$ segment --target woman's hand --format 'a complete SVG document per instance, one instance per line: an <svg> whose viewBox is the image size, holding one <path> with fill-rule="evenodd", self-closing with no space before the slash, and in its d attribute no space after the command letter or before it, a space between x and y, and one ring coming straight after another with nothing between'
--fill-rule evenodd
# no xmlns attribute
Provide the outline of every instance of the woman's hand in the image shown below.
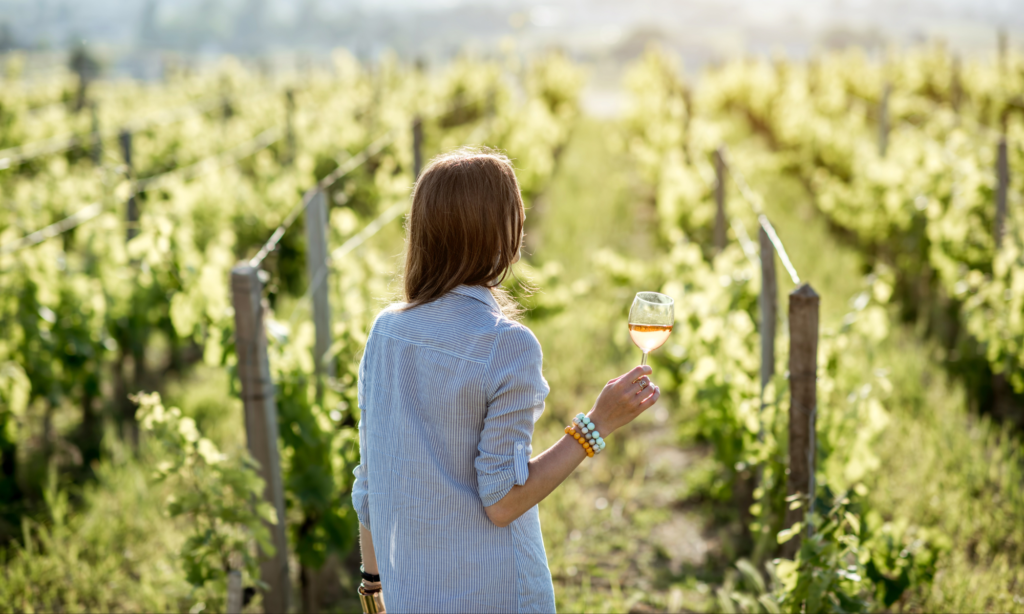
<svg viewBox="0 0 1024 614"><path fill-rule="evenodd" d="M498 527L506 527L549 495L587 456L578 442L568 435L563 435L557 443L530 461L528 476L525 484L512 486L511 490L500 500L484 509L489 519ZM606 437L616 429L630 422L646 409L654 405L660 397L660 391L657 386L652 385L648 376L653 370L648 366L638 366L620 377L610 380L601 393L589 414L602 436Z"/></svg>
<svg viewBox="0 0 1024 614"><path fill-rule="evenodd" d="M660 397L660 388L651 382L649 376L652 372L652 367L644 365L636 367L625 374L608 381L588 415L598 428L604 438L619 428L630 422L657 402Z"/></svg>

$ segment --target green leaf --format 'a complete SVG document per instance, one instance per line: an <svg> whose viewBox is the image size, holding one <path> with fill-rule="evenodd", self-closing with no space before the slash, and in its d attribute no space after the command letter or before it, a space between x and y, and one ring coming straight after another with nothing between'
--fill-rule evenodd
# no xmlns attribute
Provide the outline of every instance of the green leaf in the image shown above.
<svg viewBox="0 0 1024 614"><path fill-rule="evenodd" d="M261 523L257 525L249 528L263 555L269 558L273 556L277 549L272 542L270 531Z"/></svg>
<svg viewBox="0 0 1024 614"><path fill-rule="evenodd" d="M828 583L825 573L816 577L812 580L808 591L806 607L806 612L822 612L822 602L826 594L826 590Z"/></svg>
<svg viewBox="0 0 1024 614"><path fill-rule="evenodd" d="M756 567L748 560L744 558L737 561L735 565L737 569L741 574L746 582L752 586L757 593L764 593L766 590L764 579Z"/></svg>
<svg viewBox="0 0 1024 614"><path fill-rule="evenodd" d="M189 417L185 417L180 419L178 427L178 431L185 440L190 443L195 443L201 438L197 428L195 420Z"/></svg>
<svg viewBox="0 0 1024 614"><path fill-rule="evenodd" d="M738 612L740 611L736 606L729 593L726 589L719 587L721 588L716 589L716 594L720 609L724 612Z"/></svg>
<svg viewBox="0 0 1024 614"><path fill-rule="evenodd" d="M257 505L257 513L259 517L270 524L275 525L278 523L278 516L275 508L269 502L263 501Z"/></svg>
<svg viewBox="0 0 1024 614"><path fill-rule="evenodd" d="M803 527L803 523L797 522L789 528L781 530L777 535L777 543L782 544L787 542L793 538L799 535Z"/></svg>
<svg viewBox="0 0 1024 614"><path fill-rule="evenodd" d="M781 614L781 610L777 601L771 595L763 594L757 598L758 602L762 605L769 614Z"/></svg>
<svg viewBox="0 0 1024 614"><path fill-rule="evenodd" d="M790 593L795 589L799 580L798 565L796 561L785 559L776 559L774 562L776 575L783 585L785 592Z"/></svg>
<svg viewBox="0 0 1024 614"><path fill-rule="evenodd" d="M860 520L857 516L850 512L845 512L844 516L846 520L850 525L856 535L860 535L861 531L861 525Z"/></svg>

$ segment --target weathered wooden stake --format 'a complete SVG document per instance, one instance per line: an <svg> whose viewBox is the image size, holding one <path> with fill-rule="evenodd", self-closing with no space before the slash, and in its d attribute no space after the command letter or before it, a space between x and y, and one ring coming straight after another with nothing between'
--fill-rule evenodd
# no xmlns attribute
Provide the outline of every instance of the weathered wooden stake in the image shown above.
<svg viewBox="0 0 1024 614"><path fill-rule="evenodd" d="M371 95L371 102L367 110L365 122L367 127L367 133L371 135L376 135L378 130L382 96L382 72L379 64L372 64L367 67L368 77L372 86Z"/></svg>
<svg viewBox="0 0 1024 614"><path fill-rule="evenodd" d="M126 211L127 241L133 239L139 232L138 226L139 214L134 187L134 182L132 181L133 186L128 199ZM132 133L127 129L122 129L119 134L119 140L123 157L126 167L126 175L130 181L134 179L132 160Z"/></svg>
<svg viewBox="0 0 1024 614"><path fill-rule="evenodd" d="M261 563L261 579L270 587L262 592L265 612L289 612L289 581L283 488L277 443L278 426L274 384L271 379L264 322L264 308L262 300L262 285L258 276L258 269L244 262L233 268L231 274L232 297L235 314L237 367L244 409L248 448L252 456L260 465L261 475L265 481L264 499L275 508L278 519L277 525L268 525L276 552Z"/></svg>
<svg viewBox="0 0 1024 614"><path fill-rule="evenodd" d="M684 103L683 131L681 144L685 160L687 165L692 165L692 153L690 143L690 138L691 124L694 106L693 108L692 90L688 87L683 87L681 95Z"/></svg>
<svg viewBox="0 0 1024 614"><path fill-rule="evenodd" d="M96 102L90 103L91 119L91 134L92 132L91 157L92 161L95 166L100 166L102 161L102 140L100 132L100 128L98 114L98 110Z"/></svg>
<svg viewBox="0 0 1024 614"><path fill-rule="evenodd" d="M760 298L761 332L761 387L762 395L775 373L775 340L777 316L777 282L775 264L775 252L767 233L762 226L759 230L759 240L762 280L762 286ZM764 402L762 397L762 409Z"/></svg>
<svg viewBox="0 0 1024 614"><path fill-rule="evenodd" d="M331 375L335 374L334 361L324 362L324 358L331 344L330 310L328 296L327 230L328 219L326 194L324 190L318 190L306 208L305 222L307 242L307 264L308 278L311 285L311 296L315 334L314 360L315 368L317 401L323 403L324 379L325 374ZM302 611L311 614L316 614L319 610L317 596L319 584L317 570L305 564L300 564L300 578Z"/></svg>
<svg viewBox="0 0 1024 614"><path fill-rule="evenodd" d="M295 107L294 94L294 90L290 88L285 91L286 99L286 148L287 146L286 160L289 164L295 160L296 147L296 140L294 128L294 113Z"/></svg>
<svg viewBox="0 0 1024 614"><path fill-rule="evenodd" d="M423 157L422 159L423 136L422 120L420 116L416 116L413 121L412 127L413 143L413 163L414 179L418 179L422 169Z"/></svg>
<svg viewBox="0 0 1024 614"><path fill-rule="evenodd" d="M994 234L996 249L1000 247L1004 232L1005 219L1007 211L1007 199L1009 180L1008 155L1006 137L1002 136L999 141L997 149L996 172L997 176L996 205L994 229Z"/></svg>
<svg viewBox="0 0 1024 614"><path fill-rule="evenodd" d="M221 108L221 113L222 115L221 120L226 123L234 114L234 110L231 101L230 97L226 94L222 95Z"/></svg>
<svg viewBox="0 0 1024 614"><path fill-rule="evenodd" d="M886 83L883 88L879 109L879 153L881 157L885 157L887 152L889 125L889 99L891 91L890 83Z"/></svg>
<svg viewBox="0 0 1024 614"><path fill-rule="evenodd" d="M1007 32L1004 28L1000 28L997 33L998 61L998 67L1001 75L1005 74L1007 57L1008 43L1008 37Z"/></svg>
<svg viewBox="0 0 1024 614"><path fill-rule="evenodd" d="M723 147L720 147L714 151L714 158L716 178L715 191L716 211L714 233L714 245L718 253L725 249L727 239L726 234L725 197L725 177L727 170L723 154Z"/></svg>
<svg viewBox="0 0 1024 614"><path fill-rule="evenodd" d="M961 59L959 55L954 55L952 62L952 69L950 91L950 98L951 104L955 112L959 112L962 96L961 67Z"/></svg>
<svg viewBox="0 0 1024 614"><path fill-rule="evenodd" d="M240 614L242 610L243 595L242 586L242 578L240 570L232 570L228 572L226 614Z"/></svg>
<svg viewBox="0 0 1024 614"><path fill-rule="evenodd" d="M83 59L77 63L73 62L78 78L78 84L74 109L76 113L81 111L87 105L87 93L89 81L89 62L83 51Z"/></svg>
<svg viewBox="0 0 1024 614"><path fill-rule="evenodd" d="M334 373L333 362L322 364L323 358L331 345L330 314L327 279L328 273L327 254L327 215L326 196L324 190L318 190L306 209L306 217L305 221L307 240L307 271L310 284L316 284L312 291L313 318L316 330L314 357L318 379L322 373Z"/></svg>
<svg viewBox="0 0 1024 614"><path fill-rule="evenodd" d="M816 376L820 296L805 282L789 295L789 317L790 341L789 374L791 398L789 434L789 473L787 479L787 492L789 496L798 495L802 505L796 509L786 509L785 527L789 528L799 522L805 522L808 536L812 531L809 510L813 502L815 488L814 484L816 401ZM793 558L799 549L800 537L795 536L782 545L782 555L787 558Z"/></svg>

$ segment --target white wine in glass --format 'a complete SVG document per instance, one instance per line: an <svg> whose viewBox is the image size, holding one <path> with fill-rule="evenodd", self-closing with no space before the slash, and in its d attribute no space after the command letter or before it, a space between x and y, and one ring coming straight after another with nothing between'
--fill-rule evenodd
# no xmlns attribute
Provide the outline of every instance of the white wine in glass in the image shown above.
<svg viewBox="0 0 1024 614"><path fill-rule="evenodd" d="M672 298L656 292L638 292L631 307L628 321L631 339L643 353L641 365L646 365L647 354L664 344L670 336L674 323L674 302Z"/></svg>

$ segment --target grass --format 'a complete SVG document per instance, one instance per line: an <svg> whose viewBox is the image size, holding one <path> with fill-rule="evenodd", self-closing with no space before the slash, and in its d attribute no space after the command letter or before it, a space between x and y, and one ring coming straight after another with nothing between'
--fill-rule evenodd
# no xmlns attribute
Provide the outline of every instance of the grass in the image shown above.
<svg viewBox="0 0 1024 614"><path fill-rule="evenodd" d="M911 331L897 330L888 343L894 382L900 382L891 413L893 420L877 445L883 468L876 476L870 496L872 507L895 525L908 524L920 537L938 542L946 552L940 558L933 584L905 598L904 608L919 611L961 611L1024 612L1024 496L1021 492L1023 477L1020 437L988 419L968 414L964 389L948 379Z"/></svg>
<svg viewBox="0 0 1024 614"><path fill-rule="evenodd" d="M164 516L164 500L168 493L149 484L148 468L137 460L112 432L107 433L103 460L94 464L95 480L80 487L74 485L59 487L54 473L45 494L47 517L23 522L27 540L0 553L4 568L0 589L0 612L65 611L138 612L180 610L189 600L190 588L178 568L177 553L183 538L182 528ZM81 501L73 512L69 505L69 493Z"/></svg>

